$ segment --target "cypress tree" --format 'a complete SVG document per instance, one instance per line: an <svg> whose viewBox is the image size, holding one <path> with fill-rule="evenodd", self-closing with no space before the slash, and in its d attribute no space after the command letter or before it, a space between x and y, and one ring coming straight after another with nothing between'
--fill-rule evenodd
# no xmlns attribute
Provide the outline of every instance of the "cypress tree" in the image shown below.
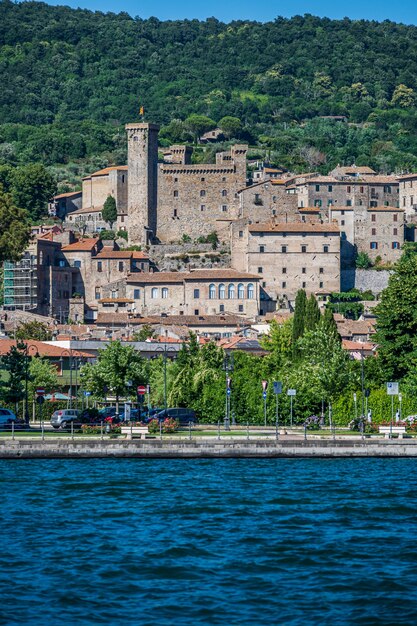
<svg viewBox="0 0 417 626"><path fill-rule="evenodd" d="M321 318L320 310L315 296L311 294L309 299L308 299L306 304L305 325L305 330L311 330L315 329Z"/></svg>
<svg viewBox="0 0 417 626"><path fill-rule="evenodd" d="M326 333L328 335L332 337L341 343L341 338L338 332L336 323L334 319L333 312L331 308L326 308L324 314L321 319L321 324L322 328Z"/></svg>
<svg viewBox="0 0 417 626"><path fill-rule="evenodd" d="M295 306L293 326L292 335L292 341L293 359L297 359L299 355L298 343L298 339L303 336L305 328L306 305L307 303L306 292L302 289L297 292L295 302Z"/></svg>
<svg viewBox="0 0 417 626"><path fill-rule="evenodd" d="M104 221L110 223L110 228L111 230L113 225L117 220L117 208L115 199L113 196L109 195L105 201L103 206L102 213L102 217Z"/></svg>

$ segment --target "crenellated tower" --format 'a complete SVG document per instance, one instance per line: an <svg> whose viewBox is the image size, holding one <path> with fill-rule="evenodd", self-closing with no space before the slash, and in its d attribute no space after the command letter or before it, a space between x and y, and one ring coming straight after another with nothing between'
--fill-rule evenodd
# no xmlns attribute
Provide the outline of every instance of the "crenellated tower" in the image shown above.
<svg viewBox="0 0 417 626"><path fill-rule="evenodd" d="M146 245L156 233L158 169L158 135L159 127L153 124L145 123L132 123L126 125L128 144L128 169L129 173L128 182L129 243L135 245Z"/></svg>

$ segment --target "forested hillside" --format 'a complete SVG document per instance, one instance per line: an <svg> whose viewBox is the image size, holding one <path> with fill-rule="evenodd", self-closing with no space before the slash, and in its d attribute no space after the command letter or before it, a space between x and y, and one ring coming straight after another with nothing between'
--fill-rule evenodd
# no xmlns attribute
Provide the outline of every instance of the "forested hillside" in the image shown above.
<svg viewBox="0 0 417 626"><path fill-rule="evenodd" d="M233 136L270 151L271 160L296 170L314 167L325 171L338 163L367 163L383 171L398 171L417 167L417 28L388 22L336 21L309 16L277 19L271 23L242 22L222 23L216 20L161 22L156 19L135 19L125 13L106 14L30 2L17 4L4 0L0 1L0 164L16 165L39 161L48 166L63 164L68 179L79 172L80 163L96 166L125 160L123 124L138 118L139 106L144 105L146 119L162 124L161 140L167 142L193 139L191 124L181 124L192 114L205 115L216 123L226 116L240 118ZM323 116L347 116L347 123L322 118Z"/></svg>

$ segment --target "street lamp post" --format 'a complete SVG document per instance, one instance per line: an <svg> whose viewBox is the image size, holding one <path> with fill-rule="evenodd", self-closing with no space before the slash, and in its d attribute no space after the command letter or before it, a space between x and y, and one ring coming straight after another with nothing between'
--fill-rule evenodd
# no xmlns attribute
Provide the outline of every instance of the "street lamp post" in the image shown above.
<svg viewBox="0 0 417 626"><path fill-rule="evenodd" d="M361 393L362 399L362 419L364 419L365 415L364 401L365 401L365 389L364 368L364 358L363 347L361 350Z"/></svg>
<svg viewBox="0 0 417 626"><path fill-rule="evenodd" d="M226 354L226 355L223 361L223 370L225 371L226 379L226 391L225 414L224 427L225 431L230 431L230 408L231 386L231 379L229 373L234 372L234 365L233 354L231 355Z"/></svg>
<svg viewBox="0 0 417 626"><path fill-rule="evenodd" d="M168 348L165 342L164 344L164 348L159 348L161 347L156 348L156 352L162 352L163 362L164 385L164 409L166 412L167 408L167 354L170 351L175 352L175 351L174 347Z"/></svg>
<svg viewBox="0 0 417 626"><path fill-rule="evenodd" d="M29 427L30 417L29 419L28 400L28 386L29 374L28 369L29 353L31 348L35 349L34 357L39 355L37 346L33 344L29 344L25 343L25 352L24 350L25 358L25 409L24 413L25 425Z"/></svg>
<svg viewBox="0 0 417 626"><path fill-rule="evenodd" d="M61 356L62 368L64 363L63 359L64 355L69 357L69 359L70 379L69 398L69 408L72 409L72 371L73 367L72 354L72 350L70 349L64 349L61 354Z"/></svg>

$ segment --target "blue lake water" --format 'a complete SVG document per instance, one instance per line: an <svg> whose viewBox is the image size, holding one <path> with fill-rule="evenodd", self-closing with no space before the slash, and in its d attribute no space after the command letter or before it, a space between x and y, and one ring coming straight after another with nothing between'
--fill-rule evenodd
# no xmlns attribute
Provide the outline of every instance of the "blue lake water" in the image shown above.
<svg viewBox="0 0 417 626"><path fill-rule="evenodd" d="M62 625L107 624L115 625L278 624L417 624L416 590L417 570L415 459L167 460L88 460L0 461L1 507L0 532L0 624Z"/></svg>

